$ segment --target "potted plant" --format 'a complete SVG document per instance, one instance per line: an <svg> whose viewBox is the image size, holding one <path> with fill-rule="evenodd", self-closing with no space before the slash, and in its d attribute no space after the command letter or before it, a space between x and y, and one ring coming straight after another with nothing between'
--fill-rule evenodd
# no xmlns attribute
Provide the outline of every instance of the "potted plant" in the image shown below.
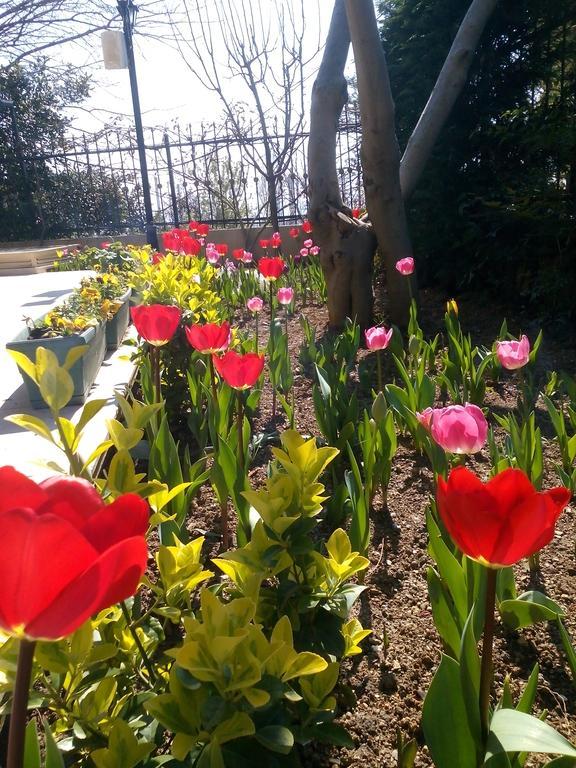
<svg viewBox="0 0 576 768"><path fill-rule="evenodd" d="M83 281L82 285L71 294L64 302L36 321L26 318L26 325L14 339L6 344L7 350L14 350L24 354L33 362L36 358L37 347L44 347L51 350L56 356L60 364L64 364L67 355L71 348L84 345L89 348L72 366L69 371L74 383L74 392L70 404L83 404L106 354L106 335L105 330L106 320L110 307L110 301L101 299L98 289ZM46 407L36 384L26 373L22 372L32 408Z"/></svg>

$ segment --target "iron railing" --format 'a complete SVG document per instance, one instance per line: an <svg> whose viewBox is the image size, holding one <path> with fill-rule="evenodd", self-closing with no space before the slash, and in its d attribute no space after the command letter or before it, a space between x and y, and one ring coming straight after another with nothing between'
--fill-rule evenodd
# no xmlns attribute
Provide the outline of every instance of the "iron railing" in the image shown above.
<svg viewBox="0 0 576 768"><path fill-rule="evenodd" d="M145 129L145 142L155 222L160 228L183 225L192 219L204 221L214 227L264 227L269 221L268 186L266 177L249 162L246 149L253 155L262 152L265 140L249 124L241 139L217 124L204 124L194 133L191 127L177 124L168 128ZM28 228L41 238L89 235L108 235L144 231L144 221L138 153L134 131L119 127L109 127L97 133L71 132L26 161L35 205L27 208ZM308 205L306 159L308 132L292 136L294 148L284 173L275 180L280 224L295 224L304 219ZM360 125L357 110L346 106L340 122L337 146L338 171L343 197L352 208L362 206L364 198L360 168ZM282 135L268 136L273 152L286 140ZM11 162L9 151L0 157L0 165ZM0 239L8 239L7 234L0 219Z"/></svg>

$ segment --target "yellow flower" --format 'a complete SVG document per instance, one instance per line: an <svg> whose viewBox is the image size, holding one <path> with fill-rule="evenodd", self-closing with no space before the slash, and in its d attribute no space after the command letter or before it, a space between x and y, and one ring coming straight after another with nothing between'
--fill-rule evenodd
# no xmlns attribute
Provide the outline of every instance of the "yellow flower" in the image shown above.
<svg viewBox="0 0 576 768"><path fill-rule="evenodd" d="M455 300L454 299L450 299L447 303L446 305L446 309L447 313L451 313L451 312L457 316L458 316L458 306Z"/></svg>

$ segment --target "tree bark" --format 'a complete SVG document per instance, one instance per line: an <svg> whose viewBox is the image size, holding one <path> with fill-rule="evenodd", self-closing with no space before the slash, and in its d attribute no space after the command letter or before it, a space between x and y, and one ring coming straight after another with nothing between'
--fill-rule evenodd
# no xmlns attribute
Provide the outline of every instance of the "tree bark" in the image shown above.
<svg viewBox="0 0 576 768"><path fill-rule="evenodd" d="M309 217L313 224L315 241L321 246L321 260L327 283L330 326L341 327L348 316L354 317L364 326L371 324L373 301L371 281L376 240L386 273L390 316L394 322L405 326L408 318L409 292L407 279L395 270L396 261L411 254L411 246L406 223L404 201L408 199L418 181L440 131L465 83L478 41L498 0L472 0L427 104L416 126L401 160L394 124L394 108L385 56L379 34L373 0L335 0L333 14L322 61L312 93L311 122L308 156L310 202ZM362 126L362 163L368 213L370 224L353 220L350 212L341 199L337 174L336 145L338 121L347 97L344 69L351 42L354 50Z"/></svg>
<svg viewBox="0 0 576 768"><path fill-rule="evenodd" d="M401 161L400 174L402 193L405 201L411 196L434 146L435 142L467 80L469 71L479 40L486 25L499 0L473 0L462 22L427 103L409 140Z"/></svg>
<svg viewBox="0 0 576 768"><path fill-rule="evenodd" d="M361 157L368 214L378 240L379 252L386 274L390 318L400 325L407 325L409 313L409 288L407 279L394 268L398 260L412 255L400 183L400 152L395 130L394 107L385 56L378 29L373 0L346 0L347 19L355 60L362 129Z"/></svg>
<svg viewBox="0 0 576 768"><path fill-rule="evenodd" d="M344 71L350 44L344 0L336 0L323 57L312 92L311 123L308 157L309 189L310 197L309 219L312 223L315 242L321 247L321 262L327 284L329 321L331 328L342 328L347 317L355 318L364 328L372 323L372 266L376 240L369 225L353 222L350 210L342 202L337 174L336 145L339 116L347 99L347 87Z"/></svg>

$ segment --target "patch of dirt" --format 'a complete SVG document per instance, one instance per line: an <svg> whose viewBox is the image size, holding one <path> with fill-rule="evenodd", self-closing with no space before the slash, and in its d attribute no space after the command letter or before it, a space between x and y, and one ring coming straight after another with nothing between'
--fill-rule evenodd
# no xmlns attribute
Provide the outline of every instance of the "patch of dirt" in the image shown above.
<svg viewBox="0 0 576 768"><path fill-rule="evenodd" d="M397 764L396 740L398 732L419 742L416 767L433 765L423 741L420 723L423 700L443 650L435 629L427 593L426 570L432 564L427 552L425 512L429 497L434 491L433 477L425 459L416 453L410 439L401 438L393 469L386 505L378 495L373 508L369 569L365 581L367 589L357 608L362 624L373 632L363 644L364 654L343 664L343 695L348 685L357 701L355 707L343 702L340 721L349 731L357 746L352 750L313 745L302 752L302 764L310 768L391 768ZM555 624L542 624L513 634L498 625L495 652L495 693L499 696L506 673L511 676L515 696L521 691L536 661L540 666L535 714L548 710L548 721L572 742L576 741L576 687L572 683ZM564 606L568 631L576 641L576 523L573 505L562 514L553 543L542 552L540 582L535 586L525 562L516 566L518 592L536 587ZM504 316L508 315L508 327L514 335L525 331L533 342L539 330L534 320L473 296L459 296L459 314L465 332L471 332L474 342L490 347L499 330ZM301 369L297 358L303 334L297 316L289 319L289 342L295 378L296 428L303 434L318 434L312 399L312 381ZM217 553L219 511L209 488L203 489L193 504L191 528L213 532L206 545L211 557ZM546 372L555 368L576 371L576 347L556 344L551 336L545 334L536 372L542 383ZM420 321L428 338L442 331L446 299L439 291L421 291ZM497 412L514 407L517 397L514 376L507 373L487 392L486 403ZM272 417L272 393L266 385L252 433L285 429L288 425L281 409ZM311 304L302 311L321 336L327 329L327 309ZM251 483L258 487L263 481L270 448L261 450L250 472ZM489 458L486 450L469 464L477 471L487 474ZM268 330L264 311L260 320L261 345L265 343ZM559 485L555 474L548 468L543 487ZM534 756L526 766L544 766L545 760ZM383 368L389 382L394 370L389 360ZM546 460L554 456L554 446L546 446Z"/></svg>

